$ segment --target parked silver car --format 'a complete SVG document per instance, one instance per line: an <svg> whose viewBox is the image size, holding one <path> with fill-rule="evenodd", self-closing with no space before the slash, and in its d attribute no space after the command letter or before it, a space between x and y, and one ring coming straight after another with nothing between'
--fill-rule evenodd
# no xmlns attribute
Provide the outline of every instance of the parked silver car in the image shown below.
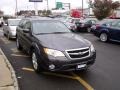
<svg viewBox="0 0 120 90"><path fill-rule="evenodd" d="M7 23L3 25L3 32L5 37L6 35L8 39L15 38L16 38L16 28L19 23L21 19L8 19Z"/></svg>

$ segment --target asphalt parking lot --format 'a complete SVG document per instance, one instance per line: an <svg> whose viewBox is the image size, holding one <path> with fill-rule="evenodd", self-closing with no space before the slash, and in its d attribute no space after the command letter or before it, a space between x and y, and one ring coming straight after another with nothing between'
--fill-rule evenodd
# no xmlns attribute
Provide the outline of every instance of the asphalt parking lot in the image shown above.
<svg viewBox="0 0 120 90"><path fill-rule="evenodd" d="M119 87L120 79L119 80L120 72L120 64L119 66L120 60L120 52L119 54L120 48L120 44L118 43L108 42L110 43L104 43L100 42L98 38L91 34L85 33L79 33L79 35L80 35L87 39L91 41L95 47L97 51L97 56L95 64L92 66L86 71L68 72L54 72L56 73L48 72L44 72L38 75L34 71L31 64L31 58L24 52L18 51L16 48L15 40L7 40L7 38L2 35L2 32L0 32L0 46L11 63L14 69L15 69L19 84L20 90L120 90L120 85Z"/></svg>

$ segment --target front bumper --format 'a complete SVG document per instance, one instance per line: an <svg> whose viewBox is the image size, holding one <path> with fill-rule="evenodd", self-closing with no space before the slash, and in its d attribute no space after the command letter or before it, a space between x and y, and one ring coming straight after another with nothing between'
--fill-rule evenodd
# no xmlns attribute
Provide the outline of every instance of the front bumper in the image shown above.
<svg viewBox="0 0 120 90"><path fill-rule="evenodd" d="M61 57L54 59L56 58L53 59L49 58L49 62L46 69L50 71L73 71L78 70L85 69L92 65L93 64L94 64L96 57L96 52L94 52L94 54L93 52L91 56L84 59L79 59L71 60L65 57ZM49 65L52 65L50 64L55 65L55 69L51 69L53 70L49 69ZM82 65L85 64L86 66L81 68L77 68L78 65Z"/></svg>

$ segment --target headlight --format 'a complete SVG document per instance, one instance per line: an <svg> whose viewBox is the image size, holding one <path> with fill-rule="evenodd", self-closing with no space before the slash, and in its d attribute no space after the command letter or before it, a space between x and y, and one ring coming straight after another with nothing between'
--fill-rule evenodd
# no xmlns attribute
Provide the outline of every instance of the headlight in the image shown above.
<svg viewBox="0 0 120 90"><path fill-rule="evenodd" d="M57 57L64 56L64 54L60 51L51 49L45 48L44 49L45 53L52 56Z"/></svg>
<svg viewBox="0 0 120 90"><path fill-rule="evenodd" d="M94 46L92 44L90 47L91 52L94 52L95 50Z"/></svg>

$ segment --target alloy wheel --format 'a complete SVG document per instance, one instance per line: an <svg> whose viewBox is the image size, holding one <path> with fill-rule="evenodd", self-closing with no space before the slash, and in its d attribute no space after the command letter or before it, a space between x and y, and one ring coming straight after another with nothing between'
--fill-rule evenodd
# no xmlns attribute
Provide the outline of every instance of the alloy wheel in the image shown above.
<svg viewBox="0 0 120 90"><path fill-rule="evenodd" d="M32 57L32 61L34 69L37 70L38 69L38 65L37 58L34 52L33 51Z"/></svg>
<svg viewBox="0 0 120 90"><path fill-rule="evenodd" d="M100 40L103 42L106 42L108 39L108 37L106 33L102 33L100 36Z"/></svg>
<svg viewBox="0 0 120 90"><path fill-rule="evenodd" d="M89 32L91 32L91 28L87 28L87 32L91 33Z"/></svg>

